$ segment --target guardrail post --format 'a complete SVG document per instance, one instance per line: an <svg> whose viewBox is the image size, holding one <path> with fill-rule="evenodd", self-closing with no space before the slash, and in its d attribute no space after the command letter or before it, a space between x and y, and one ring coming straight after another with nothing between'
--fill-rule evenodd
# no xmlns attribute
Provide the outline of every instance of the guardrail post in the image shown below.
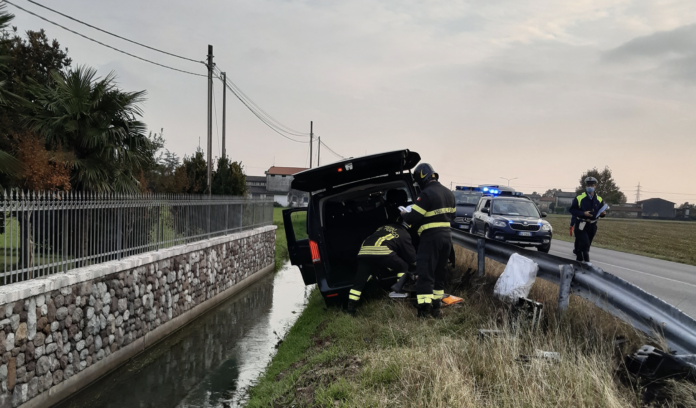
<svg viewBox="0 0 696 408"><path fill-rule="evenodd" d="M560 275L558 305L559 312L562 313L566 311L568 307L570 294L571 284L575 275L575 271L572 265L559 265Z"/></svg>
<svg viewBox="0 0 696 408"><path fill-rule="evenodd" d="M478 268L478 276L482 278L485 274L485 239L481 238L478 238L477 243Z"/></svg>

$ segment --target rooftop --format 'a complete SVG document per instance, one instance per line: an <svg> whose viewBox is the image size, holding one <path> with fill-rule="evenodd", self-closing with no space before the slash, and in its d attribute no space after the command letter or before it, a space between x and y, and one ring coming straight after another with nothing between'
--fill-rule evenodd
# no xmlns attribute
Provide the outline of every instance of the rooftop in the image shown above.
<svg viewBox="0 0 696 408"><path fill-rule="evenodd" d="M246 182L266 182L266 177L264 176L246 176Z"/></svg>
<svg viewBox="0 0 696 408"><path fill-rule="evenodd" d="M266 174L277 175L293 175L302 171L307 170L307 168L289 167L280 167L272 166L266 173Z"/></svg>
<svg viewBox="0 0 696 408"><path fill-rule="evenodd" d="M641 203L652 201L658 201L656 200L662 201L673 204L675 204L676 203L660 198L651 198L649 199L643 200L636 202L639 204L643 204Z"/></svg>

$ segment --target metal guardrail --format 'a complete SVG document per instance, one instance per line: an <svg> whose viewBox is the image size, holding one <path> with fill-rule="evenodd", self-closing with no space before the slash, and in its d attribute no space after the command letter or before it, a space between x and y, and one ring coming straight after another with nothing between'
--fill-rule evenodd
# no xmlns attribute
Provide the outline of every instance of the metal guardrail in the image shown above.
<svg viewBox="0 0 696 408"><path fill-rule="evenodd" d="M478 237L453 229L452 236L454 243L475 252L483 251L486 258L506 264L512 254L517 253L530 259L539 265L538 277L559 285L559 306L563 309L563 303L567 304L567 299L570 293L580 296L613 315L625 321L648 335L661 334L666 340L671 350L681 355L696 355L696 321L675 307L634 285L595 266L535 251L529 250L506 243Z"/></svg>
<svg viewBox="0 0 696 408"><path fill-rule="evenodd" d="M70 270L76 268L105 262L159 249L203 240L272 223L273 201L266 199L249 199L242 197L175 194L106 194L75 192L27 192L6 190L0 197L0 284L7 284Z"/></svg>

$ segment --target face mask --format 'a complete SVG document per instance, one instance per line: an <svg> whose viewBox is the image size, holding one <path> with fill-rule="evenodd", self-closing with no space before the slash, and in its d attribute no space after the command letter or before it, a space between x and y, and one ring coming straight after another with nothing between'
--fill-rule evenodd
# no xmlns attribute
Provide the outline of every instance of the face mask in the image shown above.
<svg viewBox="0 0 696 408"><path fill-rule="evenodd" d="M595 188L593 187L586 187L586 192L589 194L593 194L595 190Z"/></svg>

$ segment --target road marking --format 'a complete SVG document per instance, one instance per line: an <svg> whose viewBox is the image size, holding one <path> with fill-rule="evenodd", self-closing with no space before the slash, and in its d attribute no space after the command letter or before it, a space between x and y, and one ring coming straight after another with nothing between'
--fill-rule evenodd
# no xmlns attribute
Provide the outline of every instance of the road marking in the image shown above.
<svg viewBox="0 0 696 408"><path fill-rule="evenodd" d="M593 261L592 263L602 264L635 272L646 275L663 279L682 284L685 284L689 286L696 287L696 285L690 283L677 280L645 272L633 269L620 266L598 261ZM559 254L566 256L569 255L558 251L549 251Z"/></svg>

